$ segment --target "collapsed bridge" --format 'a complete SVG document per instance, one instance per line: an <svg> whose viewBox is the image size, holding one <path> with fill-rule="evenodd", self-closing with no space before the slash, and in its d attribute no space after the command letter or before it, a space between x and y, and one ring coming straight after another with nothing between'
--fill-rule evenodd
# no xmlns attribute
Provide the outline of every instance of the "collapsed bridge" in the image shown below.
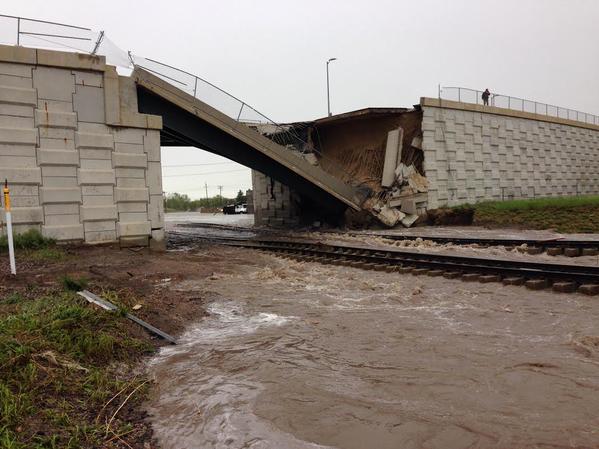
<svg viewBox="0 0 599 449"><path fill-rule="evenodd" d="M18 21L16 45L0 45L0 179L8 179L12 188L16 232L32 228L58 240L82 240L90 243L119 241L123 244L164 245L164 218L160 147L193 146L231 159L253 169L255 219L258 224L284 225L326 220L338 224L352 211L375 217L387 225L411 225L429 209L488 200L599 193L599 118L593 115L505 96L495 96L490 107L467 99L459 88L457 98L424 98L412 108L369 108L309 122L279 125L240 100L199 77L153 60L124 55L129 74L121 75L96 52L106 40L102 32L86 54L22 46L26 37L73 39L94 42L90 37L69 37L68 32L23 31L22 23L35 23L87 33L91 30L48 22L0 15ZM0 234L3 230L4 213L0 209Z"/></svg>

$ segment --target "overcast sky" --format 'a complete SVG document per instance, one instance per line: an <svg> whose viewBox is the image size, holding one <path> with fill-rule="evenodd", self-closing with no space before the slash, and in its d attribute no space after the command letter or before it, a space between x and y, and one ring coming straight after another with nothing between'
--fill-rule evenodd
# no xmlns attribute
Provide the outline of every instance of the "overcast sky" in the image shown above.
<svg viewBox="0 0 599 449"><path fill-rule="evenodd" d="M437 96L437 85L472 87L558 105L592 113L599 114L599 70L597 22L599 18L599 0L305 0L301 1L267 0L124 1L4 0L1 13L69 23L106 31L108 37L123 49L171 64L210 80L279 122L312 119L326 115L326 82L325 61L332 56L338 58L331 66L331 100L333 113L338 113L370 106L411 106L422 96ZM210 196L219 192L216 186L223 185L223 194L232 195L240 188L250 188L250 171L197 149L163 149L165 191L182 191L194 197L204 196L204 184L208 183ZM198 175L181 177L171 176L185 173Z"/></svg>

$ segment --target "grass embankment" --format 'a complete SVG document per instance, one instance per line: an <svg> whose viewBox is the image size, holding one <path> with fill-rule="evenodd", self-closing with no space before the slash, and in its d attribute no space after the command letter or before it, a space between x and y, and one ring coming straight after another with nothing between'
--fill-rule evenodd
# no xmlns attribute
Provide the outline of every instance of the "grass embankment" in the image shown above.
<svg viewBox="0 0 599 449"><path fill-rule="evenodd" d="M42 236L40 232L36 230L29 230L24 233L15 235L13 240L15 251L20 250L22 255L35 261L48 260L60 260L64 257L64 253L61 249L57 247L54 239L49 238ZM8 251L8 239L6 235L0 236L0 254Z"/></svg>
<svg viewBox="0 0 599 449"><path fill-rule="evenodd" d="M449 209L453 214L463 216L469 214L472 218L472 224L494 227L515 227L533 229L554 229L559 232L570 233L599 233L599 196L591 196L565 197L554 197L493 202L485 202L472 205L464 205Z"/></svg>
<svg viewBox="0 0 599 449"><path fill-rule="evenodd" d="M83 448L107 448L132 447L122 441L135 433L146 432L146 428L134 425L137 406L143 399L149 384L143 376L133 374L133 366L144 355L153 350L148 342L132 336L131 327L119 314L113 314L91 306L74 292L85 285L85 280L66 277L61 278L62 288L45 289L35 284L34 280L24 289L0 298L0 449ZM65 254L51 242L31 232L28 237L19 237L19 248L30 256L54 259ZM119 301L113 292L104 292L105 297L119 305Z"/></svg>

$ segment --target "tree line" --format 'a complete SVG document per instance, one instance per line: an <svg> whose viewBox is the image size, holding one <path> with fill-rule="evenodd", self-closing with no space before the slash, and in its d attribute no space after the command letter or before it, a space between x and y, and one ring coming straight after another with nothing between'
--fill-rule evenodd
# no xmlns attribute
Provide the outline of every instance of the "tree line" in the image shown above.
<svg viewBox="0 0 599 449"><path fill-rule="evenodd" d="M241 204L246 202L246 195L240 190L235 198L229 198L218 195L211 197L194 200L191 200L187 194L175 193L170 193L165 196L165 209L169 211L193 211L202 208L208 209L221 208L227 205L236 204Z"/></svg>

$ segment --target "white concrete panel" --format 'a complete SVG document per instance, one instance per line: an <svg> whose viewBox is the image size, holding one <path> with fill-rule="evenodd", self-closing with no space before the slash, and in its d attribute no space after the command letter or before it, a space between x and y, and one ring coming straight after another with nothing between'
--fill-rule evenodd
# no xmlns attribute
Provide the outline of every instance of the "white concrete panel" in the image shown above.
<svg viewBox="0 0 599 449"><path fill-rule="evenodd" d="M0 128L0 143L21 144L37 144L37 129L26 129L4 128Z"/></svg>
<svg viewBox="0 0 599 449"><path fill-rule="evenodd" d="M71 224L73 225L55 226L42 226L42 234L46 237L53 238L57 240L63 241L74 240L83 240L84 235L83 230L83 225L79 224Z"/></svg>
<svg viewBox="0 0 599 449"><path fill-rule="evenodd" d="M74 77L70 71L64 69L49 67L42 67L38 66L33 71L33 78L34 86L37 90L38 95L40 99L56 100L68 102L72 100L72 95L75 91L75 81Z"/></svg>
<svg viewBox="0 0 599 449"><path fill-rule="evenodd" d="M37 104L37 98L36 91L31 88L22 88L7 86L0 86L0 103L5 103L27 105L31 105L33 106Z"/></svg>
<svg viewBox="0 0 599 449"><path fill-rule="evenodd" d="M81 190L75 187L73 188L60 188L40 187L41 204L56 203L65 203L72 202L81 203Z"/></svg>
<svg viewBox="0 0 599 449"><path fill-rule="evenodd" d="M40 148L37 153L38 153L38 163L40 166L49 165L70 166L69 165L75 166L79 165L79 154L77 151L61 150L54 150L42 149Z"/></svg>
<svg viewBox="0 0 599 449"><path fill-rule="evenodd" d="M148 163L146 154L138 154L124 153L114 152L113 157L114 167L129 167L146 168Z"/></svg>
<svg viewBox="0 0 599 449"><path fill-rule="evenodd" d="M76 92L73 97L73 103L74 109L77 113L79 122L105 123L105 117L104 94L103 89L96 87L92 87L77 85L76 88Z"/></svg>
<svg viewBox="0 0 599 449"><path fill-rule="evenodd" d="M88 133L76 132L75 135L76 144L77 148L107 148L112 149L114 145L114 140L112 135L108 134L100 134Z"/></svg>
<svg viewBox="0 0 599 449"><path fill-rule="evenodd" d="M66 128L77 129L77 114L70 112L63 112L51 111L40 109L35 110L35 121L36 125L41 127L62 128Z"/></svg>
<svg viewBox="0 0 599 449"><path fill-rule="evenodd" d="M117 209L116 205L112 205L108 206L81 206L81 216L83 221L96 221L117 220Z"/></svg>
<svg viewBox="0 0 599 449"><path fill-rule="evenodd" d="M79 176L78 174L80 184L90 185L115 184L115 175L114 170L95 170L79 169Z"/></svg>

